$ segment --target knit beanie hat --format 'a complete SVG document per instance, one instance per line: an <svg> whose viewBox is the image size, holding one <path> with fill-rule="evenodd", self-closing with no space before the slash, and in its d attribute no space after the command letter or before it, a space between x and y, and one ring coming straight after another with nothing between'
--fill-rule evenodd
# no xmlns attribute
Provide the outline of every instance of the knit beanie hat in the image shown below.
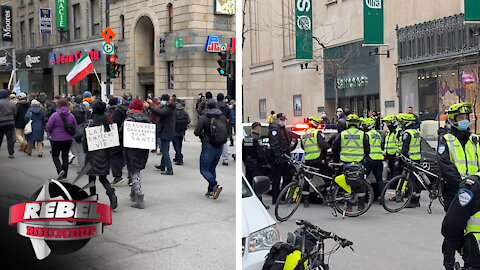
<svg viewBox="0 0 480 270"><path fill-rule="evenodd" d="M143 102L141 100L137 99L135 99L129 106L130 109L137 110L141 111L143 108Z"/></svg>

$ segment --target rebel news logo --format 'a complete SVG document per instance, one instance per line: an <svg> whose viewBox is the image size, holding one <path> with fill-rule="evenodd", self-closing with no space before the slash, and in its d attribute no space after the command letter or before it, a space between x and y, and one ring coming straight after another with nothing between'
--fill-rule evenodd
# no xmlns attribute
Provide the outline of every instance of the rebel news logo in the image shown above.
<svg viewBox="0 0 480 270"><path fill-rule="evenodd" d="M112 225L111 207L107 205L98 203L98 195L89 196L84 190L77 186L67 183L61 183L56 180L50 180L32 195L31 201L14 205L9 208L9 226L17 226L17 231L20 235L30 238L31 243L35 252L37 259L41 260L47 257L50 253L59 254L65 254L74 252L86 245L91 238L103 234L103 226Z"/></svg>

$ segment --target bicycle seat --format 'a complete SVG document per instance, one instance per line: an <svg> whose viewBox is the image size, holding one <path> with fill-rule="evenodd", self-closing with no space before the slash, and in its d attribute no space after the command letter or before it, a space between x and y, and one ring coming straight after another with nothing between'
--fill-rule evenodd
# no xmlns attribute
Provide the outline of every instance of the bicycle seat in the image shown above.
<svg viewBox="0 0 480 270"><path fill-rule="evenodd" d="M327 165L331 168L342 168L344 165L344 163L330 163Z"/></svg>

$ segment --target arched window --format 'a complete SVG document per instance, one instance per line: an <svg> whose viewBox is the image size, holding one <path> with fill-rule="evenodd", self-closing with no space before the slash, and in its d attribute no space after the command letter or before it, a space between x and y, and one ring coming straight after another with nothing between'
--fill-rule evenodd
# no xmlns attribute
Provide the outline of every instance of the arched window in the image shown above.
<svg viewBox="0 0 480 270"><path fill-rule="evenodd" d="M169 31L173 31L173 6L170 2L167 6L168 14L168 29Z"/></svg>

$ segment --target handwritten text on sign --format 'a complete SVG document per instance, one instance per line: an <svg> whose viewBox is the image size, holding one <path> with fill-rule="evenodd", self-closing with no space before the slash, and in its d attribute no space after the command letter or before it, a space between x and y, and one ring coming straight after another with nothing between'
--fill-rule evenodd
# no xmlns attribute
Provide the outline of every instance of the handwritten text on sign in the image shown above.
<svg viewBox="0 0 480 270"><path fill-rule="evenodd" d="M123 129L124 131L124 147L132 148L145 149L156 149L156 128L155 124L143 123L136 122L130 121L125 121Z"/></svg>
<svg viewBox="0 0 480 270"><path fill-rule="evenodd" d="M117 124L110 124L110 132L104 132L104 126L89 127L85 129L86 131L86 135L87 141L88 151L92 151L109 148L119 146L119 140Z"/></svg>

